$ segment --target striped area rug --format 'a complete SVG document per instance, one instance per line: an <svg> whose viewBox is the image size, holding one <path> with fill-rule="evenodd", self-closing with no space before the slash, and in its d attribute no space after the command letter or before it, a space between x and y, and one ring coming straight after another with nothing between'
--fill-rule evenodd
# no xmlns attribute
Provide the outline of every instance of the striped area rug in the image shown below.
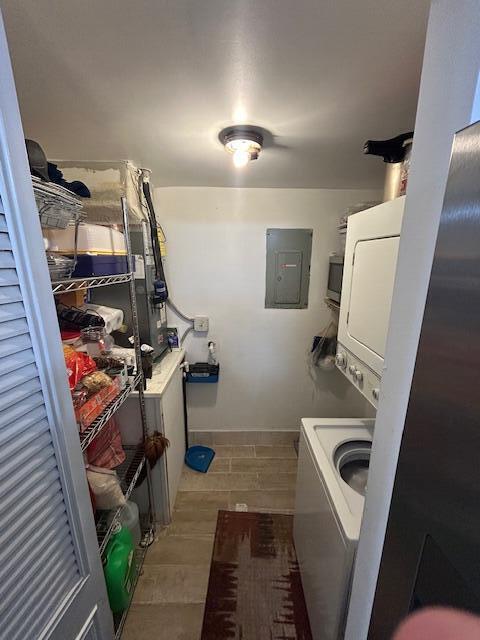
<svg viewBox="0 0 480 640"><path fill-rule="evenodd" d="M201 640L311 640L311 634L298 565L293 542L293 515L224 511L219 511L204 617Z"/></svg>

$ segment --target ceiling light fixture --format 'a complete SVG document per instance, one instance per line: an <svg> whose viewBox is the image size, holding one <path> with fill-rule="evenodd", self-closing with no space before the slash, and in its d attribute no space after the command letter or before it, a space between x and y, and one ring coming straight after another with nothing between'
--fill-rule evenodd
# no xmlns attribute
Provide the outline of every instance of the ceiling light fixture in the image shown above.
<svg viewBox="0 0 480 640"><path fill-rule="evenodd" d="M258 158L263 144L263 136L252 127L246 126L235 126L222 130L219 135L219 139L227 151L232 154L233 163L236 168L241 168L246 166L249 162Z"/></svg>

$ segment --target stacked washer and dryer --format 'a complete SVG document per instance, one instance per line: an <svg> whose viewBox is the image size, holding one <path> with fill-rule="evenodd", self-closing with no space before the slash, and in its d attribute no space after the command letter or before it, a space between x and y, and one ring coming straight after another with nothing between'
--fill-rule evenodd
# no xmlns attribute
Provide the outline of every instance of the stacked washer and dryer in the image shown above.
<svg viewBox="0 0 480 640"><path fill-rule="evenodd" d="M294 525L295 544L301 572L302 582L314 640L338 640L343 638L349 599L355 554L359 537L368 478L370 452L374 436L374 419L302 419ZM378 403L389 322L405 197L401 197L348 217L336 360L337 367L376 409Z"/></svg>

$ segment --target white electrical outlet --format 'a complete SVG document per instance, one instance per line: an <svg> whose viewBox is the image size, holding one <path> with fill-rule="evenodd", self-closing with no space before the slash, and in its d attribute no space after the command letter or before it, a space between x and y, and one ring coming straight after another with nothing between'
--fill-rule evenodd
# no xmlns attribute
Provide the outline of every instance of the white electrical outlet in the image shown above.
<svg viewBox="0 0 480 640"><path fill-rule="evenodd" d="M199 332L208 332L209 328L209 318L204 316L195 316L194 319L194 331Z"/></svg>

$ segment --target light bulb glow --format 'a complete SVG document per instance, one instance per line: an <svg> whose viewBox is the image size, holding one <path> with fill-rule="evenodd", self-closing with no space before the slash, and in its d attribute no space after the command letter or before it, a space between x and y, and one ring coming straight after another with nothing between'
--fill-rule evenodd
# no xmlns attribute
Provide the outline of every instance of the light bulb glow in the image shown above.
<svg viewBox="0 0 480 640"><path fill-rule="evenodd" d="M251 161L256 160L259 156L262 147L263 137L253 131L243 130L237 130L233 129L220 132L219 137L220 141L224 144L225 150L232 155L233 164L235 168L243 168Z"/></svg>
<svg viewBox="0 0 480 640"><path fill-rule="evenodd" d="M243 168L249 163L250 159L250 154L247 150L241 149L236 149L233 154L233 163L236 168Z"/></svg>

